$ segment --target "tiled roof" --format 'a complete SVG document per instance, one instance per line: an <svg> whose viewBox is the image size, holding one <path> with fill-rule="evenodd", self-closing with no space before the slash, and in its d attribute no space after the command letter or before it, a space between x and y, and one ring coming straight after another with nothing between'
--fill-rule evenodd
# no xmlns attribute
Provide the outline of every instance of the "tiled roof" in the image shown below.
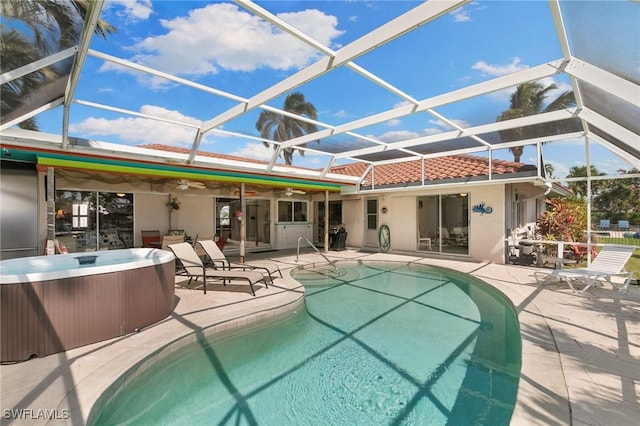
<svg viewBox="0 0 640 426"><path fill-rule="evenodd" d="M444 157L424 159L425 171L425 181L433 181L489 175L489 160L486 158L468 155L456 155ZM405 184L422 181L421 159L407 162L395 163L376 166L374 173L376 186L383 185ZM535 166L501 160L493 160L492 173L497 175L534 170ZM352 163L344 165L335 166L330 169L331 173L355 176L361 176L369 166L365 163ZM371 185L371 171L365 177L363 185Z"/></svg>
<svg viewBox="0 0 640 426"><path fill-rule="evenodd" d="M455 155L451 156L425 159L425 181L435 181L488 175L489 170L487 158L469 155ZM421 160L381 165L375 166L375 186L417 183L422 181ZM522 163L511 162L502 160L493 160L493 174L498 175L536 169L532 166ZM357 162L330 167L329 173L350 176L362 176L368 167L368 163ZM269 164L265 161L217 153L198 151L198 155L207 157L260 164ZM182 154L187 154L191 151L185 148L159 144L147 144L139 147ZM369 172L362 183L366 186L371 184L371 172ZM301 168L296 166L288 166L293 167Z"/></svg>
<svg viewBox="0 0 640 426"><path fill-rule="evenodd" d="M249 158L235 156L223 154L200 151L198 150L197 155L207 157L237 161L249 162L257 164L268 164L268 162ZM142 148L182 154L190 154L190 149L179 147L160 144L148 144L139 146Z"/></svg>

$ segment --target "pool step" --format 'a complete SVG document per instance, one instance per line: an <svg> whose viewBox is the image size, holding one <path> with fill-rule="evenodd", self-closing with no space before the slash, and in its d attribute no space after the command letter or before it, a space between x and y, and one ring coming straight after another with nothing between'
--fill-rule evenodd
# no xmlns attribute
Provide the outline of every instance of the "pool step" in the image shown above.
<svg viewBox="0 0 640 426"><path fill-rule="evenodd" d="M303 268L297 270L291 275L296 279L302 282L306 285L328 285L347 282L358 279L359 275L357 268L339 267L339 273L336 273L330 265L323 264L312 268L308 264Z"/></svg>

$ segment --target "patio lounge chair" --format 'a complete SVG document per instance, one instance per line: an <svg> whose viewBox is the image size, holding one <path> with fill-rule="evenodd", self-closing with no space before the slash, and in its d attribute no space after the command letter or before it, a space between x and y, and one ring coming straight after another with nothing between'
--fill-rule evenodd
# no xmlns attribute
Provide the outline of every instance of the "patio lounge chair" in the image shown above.
<svg viewBox="0 0 640 426"><path fill-rule="evenodd" d="M193 243L193 245L197 253L200 258L205 258L206 254L199 244L198 246L198 241L207 240L215 240L215 234L211 232L212 233L197 233Z"/></svg>
<svg viewBox="0 0 640 426"><path fill-rule="evenodd" d="M583 293L596 284L597 281L603 279L609 282L613 287L617 288L622 292L627 292L633 273L624 271L624 266L631 256L635 249L635 246L617 245L605 245L598 254L595 259L588 267L574 269L556 270L546 275L542 282L537 275L545 273L542 271L538 271L533 274L540 285L548 283L552 279L556 278L560 280L566 279L569 286L573 292L576 292L572 282L579 281L586 281L586 286L579 292ZM618 275L627 277L622 286L619 286L611 281L612 277Z"/></svg>
<svg viewBox="0 0 640 426"><path fill-rule="evenodd" d="M202 240L197 242L197 246L201 247L206 254L207 260L205 264L217 269L219 267L225 270L237 269L246 270L260 270L272 283L274 278L273 275L277 273L282 278L282 274L277 264L269 262L252 262L248 264L242 263L234 263L229 261L213 240Z"/></svg>
<svg viewBox="0 0 640 426"><path fill-rule="evenodd" d="M168 250L169 246L176 243L185 242L185 238L184 234L178 234L176 235L163 235L162 238L161 248L164 250Z"/></svg>
<svg viewBox="0 0 640 426"><path fill-rule="evenodd" d="M189 277L189 284L194 279L203 278L203 288L205 295L207 291L207 278L222 280L224 286L227 281L235 280L248 281L253 295L255 296L254 284L262 281L268 289L267 281L264 276L259 272L247 270L226 270L207 268L197 254L194 248L188 242L183 242L169 245L169 249L173 252Z"/></svg>

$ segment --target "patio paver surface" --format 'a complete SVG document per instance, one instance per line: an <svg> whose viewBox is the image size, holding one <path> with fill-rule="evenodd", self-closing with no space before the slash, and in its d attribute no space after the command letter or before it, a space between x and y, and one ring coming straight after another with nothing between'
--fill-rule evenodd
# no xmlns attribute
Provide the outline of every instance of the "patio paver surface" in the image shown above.
<svg viewBox="0 0 640 426"><path fill-rule="evenodd" d="M637 425L640 417L640 288L632 285L628 295L621 294L607 286L597 287L584 294L573 294L566 284L537 285L533 275L535 268L423 257L412 254L386 254L352 250L327 253L332 260L391 260L440 266L470 274L494 286L511 300L518 314L522 339L522 367L517 402L511 425ZM1 365L1 425L84 424L91 409L105 391L112 391L114 381L135 365L151 365L158 357L149 355L166 346L167 353L200 335L226 330L277 315L283 315L303 304L303 289L287 272L300 264L325 262L318 254L305 250L297 263L294 250L247 254L247 260L265 258L278 262L285 276L266 288L257 289L257 297L251 296L247 286L210 287L206 296L201 290L176 287L176 308L169 317L136 333L26 362ZM53 410L61 418L49 420L28 418L16 419L6 410L29 409L36 415L38 410Z"/></svg>

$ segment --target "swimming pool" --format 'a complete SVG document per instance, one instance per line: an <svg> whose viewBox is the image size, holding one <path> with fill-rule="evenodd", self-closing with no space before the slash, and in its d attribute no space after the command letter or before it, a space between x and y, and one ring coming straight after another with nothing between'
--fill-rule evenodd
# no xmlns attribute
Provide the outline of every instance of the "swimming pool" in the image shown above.
<svg viewBox="0 0 640 426"><path fill-rule="evenodd" d="M520 367L520 336L515 312L502 296L470 276L436 268L405 264L377 263L340 265L341 275L336 278L327 272L300 271L295 277L306 285L305 307L284 320L209 340L202 338L166 357L121 388L95 417L94 424L258 424L262 425L461 424L508 424L515 404Z"/></svg>

